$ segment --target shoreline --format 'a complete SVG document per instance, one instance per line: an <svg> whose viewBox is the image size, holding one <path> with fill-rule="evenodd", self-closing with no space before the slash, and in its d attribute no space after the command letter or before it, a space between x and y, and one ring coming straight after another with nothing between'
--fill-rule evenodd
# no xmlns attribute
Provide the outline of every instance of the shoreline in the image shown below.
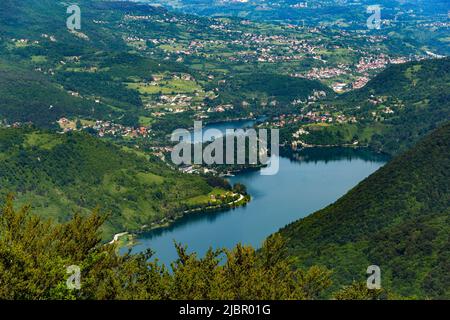
<svg viewBox="0 0 450 320"><path fill-rule="evenodd" d="M210 125L223 124L232 122L247 121L253 121L258 122L260 118L265 117L267 116L256 116L258 117L252 116L250 116L248 117L229 118L225 119L218 119L210 121L205 120L207 121L202 120L203 124L204 127ZM194 130L194 127L191 127L187 129L190 131Z"/></svg>
<svg viewBox="0 0 450 320"><path fill-rule="evenodd" d="M295 149L290 146L286 146L282 149L287 152L294 153L299 152L310 149L329 149L333 148L352 149L356 149L367 150L376 154L392 157L392 155L388 153L378 150L373 149L370 145L364 145L346 144L324 145L311 145L305 144L300 147Z"/></svg>
<svg viewBox="0 0 450 320"><path fill-rule="evenodd" d="M119 248L136 245L135 244L134 238L138 235L158 229L168 228L177 221L190 214L204 214L222 211L226 212L227 211L237 207L244 206L251 201L251 196L240 194L240 198L226 204L222 204L214 206L210 206L205 208L200 207L187 210L177 213L174 218L169 218L165 217L158 221L150 223L150 225L143 225L139 231L126 231L115 234L109 244L120 243L122 238L125 237L129 238L123 243L119 244ZM354 149L363 149L375 152L376 154L387 155L382 152L376 152L367 145L328 145L303 147L294 151L290 148L282 148L288 153L283 156L290 158L294 154L303 150L314 149L328 149L333 148ZM261 169L261 165L256 167L247 167L235 170L228 171L222 178L226 178L230 176L229 174L238 174Z"/></svg>
<svg viewBox="0 0 450 320"><path fill-rule="evenodd" d="M113 239L106 244L119 244L118 249L127 246L134 246L135 242L134 240L137 235L153 231L153 230L170 227L174 223L187 215L194 214L204 214L216 212L221 211L225 212L233 209L237 207L244 206L252 200L250 195L239 194L239 198L228 203L214 206L210 206L205 208L200 207L188 210L183 211L177 214L174 218L168 219L169 218L164 218L159 221L150 223L150 226L146 225L142 226L140 231L124 231L113 235ZM121 239L126 236L128 238L124 243Z"/></svg>

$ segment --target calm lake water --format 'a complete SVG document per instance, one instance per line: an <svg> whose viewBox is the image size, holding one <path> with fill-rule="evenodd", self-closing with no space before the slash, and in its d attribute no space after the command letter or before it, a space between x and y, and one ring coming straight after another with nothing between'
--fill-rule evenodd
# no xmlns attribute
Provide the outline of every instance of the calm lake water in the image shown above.
<svg viewBox="0 0 450 320"><path fill-rule="evenodd" d="M204 126L202 130L193 130L188 134L182 136L183 141L189 140L194 143L211 141L221 137L226 134L226 130L233 129L245 129L252 128L256 122L261 120L266 117L262 117L257 120L251 120L253 119L245 120L239 120L224 122L209 124ZM208 130L212 128L214 130Z"/></svg>
<svg viewBox="0 0 450 320"><path fill-rule="evenodd" d="M168 265L177 258L174 241L181 243L188 246L188 251L194 251L202 256L210 248L231 248L239 243L248 244L258 248L266 237L288 224L304 217L332 203L385 163L387 159L367 152L350 149L313 149L298 154L296 159L284 157L280 158L280 169L278 174L273 176L262 176L258 171L242 173L229 179L232 184L239 182L245 184L253 200L246 206L223 212L190 215L178 220L170 227L151 231L139 236L137 245L133 248L133 252L139 252L150 248L156 252L155 256L163 263ZM246 127L251 124L245 123Z"/></svg>

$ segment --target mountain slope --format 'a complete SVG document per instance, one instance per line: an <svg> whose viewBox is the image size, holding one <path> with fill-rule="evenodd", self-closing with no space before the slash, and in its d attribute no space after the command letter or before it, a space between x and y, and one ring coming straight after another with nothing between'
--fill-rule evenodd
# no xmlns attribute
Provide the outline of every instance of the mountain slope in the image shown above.
<svg viewBox="0 0 450 320"><path fill-rule="evenodd" d="M407 149L428 133L437 128L441 124L450 119L450 58L429 60L404 64L390 67L377 76L363 89L350 94L343 99L349 105L357 105L362 106L361 110L369 119L371 112L377 112L377 118L380 113L384 119L380 122L385 128L381 133L372 137L371 145L379 150L394 154ZM387 101L374 106L372 102L367 102L379 98ZM389 107L393 110L393 114L382 113L385 107Z"/></svg>
<svg viewBox="0 0 450 320"><path fill-rule="evenodd" d="M79 1L78 5L82 8L82 29L78 32L70 32L66 27L66 20L69 15L66 11L68 4L62 1L39 0L9 0L0 4L0 85L0 117L11 123L32 121L36 126L48 128L55 125L55 120L62 117L121 121L127 116L134 115L134 119L142 109L142 102L137 92L126 87L123 78L140 75L136 70L143 73L179 70L163 62L141 57L135 53L127 54L128 48L123 38L123 33L111 27L109 21L120 23L123 14L131 10L135 12L144 12L149 15L164 12L164 10L151 7L132 4L100 1ZM122 66L124 59L133 59L126 67ZM103 19L108 22L98 23ZM137 126L137 120L132 124Z"/></svg>
<svg viewBox="0 0 450 320"><path fill-rule="evenodd" d="M18 67L0 60L0 118L6 119L10 122L26 122L31 121L35 124L42 127L49 127L62 117L80 116L85 118L90 117L101 119L108 119L113 115L118 115L118 113L103 103L96 103L91 100L73 97L56 83L51 81L38 73L29 71L23 68Z"/></svg>
<svg viewBox="0 0 450 320"><path fill-rule="evenodd" d="M142 225L163 222L173 218L191 206L200 206L207 201L209 192L221 193L223 189L212 187L200 176L182 174L170 168L156 157L150 157L140 151L117 146L81 133L58 134L27 129L0 129L0 157L2 164L0 171L0 190L1 202L9 192L15 193L19 204L30 204L42 216L59 221L67 221L74 212L88 213L98 205L103 212L110 214L104 229L104 235L109 236L113 233L128 230L139 230Z"/></svg>
<svg viewBox="0 0 450 320"><path fill-rule="evenodd" d="M192 123L191 118L223 104L232 106L232 112L209 112L208 116L213 120L248 117L251 112L265 113L259 105L270 98L289 108L291 100L303 98L316 90L331 91L319 82L279 75L279 65L272 63L251 64L239 62L250 54L250 61L256 59L257 48L247 49L246 31L266 34L268 26L245 26L236 21L232 25L232 32L215 25L221 21L169 12L164 8L126 1L82 0L77 2L81 11L81 30L71 31L66 28L68 2L60 0L9 0L0 2L0 105L0 119L10 123L31 121L35 125L46 128L55 126L55 120L64 117L74 120L109 120L128 126L155 124L160 133L167 122L182 124L187 119ZM237 62L230 58L243 49L248 51ZM183 111L174 116L168 109L177 109ZM269 31L279 32L278 27L271 25ZM167 118L153 115L168 112ZM279 54L285 56L283 45ZM210 47L210 41L217 43Z"/></svg>
<svg viewBox="0 0 450 320"><path fill-rule="evenodd" d="M279 232L289 239L288 246L290 254L295 256L299 267L315 264L322 264L334 269L335 285L348 283L355 279L362 280L366 278L366 268L370 265L379 265L382 271L382 286L402 295L438 298L450 298L450 278L448 274L450 265L450 122L417 144L414 148L396 158L362 182L334 204L284 228Z"/></svg>
<svg viewBox="0 0 450 320"><path fill-rule="evenodd" d="M284 21L293 23L297 23L303 19L309 19L309 23L314 23L319 24L320 20L324 22L341 20L352 21L352 20L362 24L367 18L365 15L366 7L373 4L371 0L347 1L311 0L307 3L294 0L239 1L227 0L139 0L143 2L158 3L165 6L190 13L212 16L237 16L257 20ZM402 0L398 1L388 0L380 0L376 3L383 7L384 15L390 18L395 12L400 11L416 10L427 15L438 14L446 14L449 5L443 0Z"/></svg>
<svg viewBox="0 0 450 320"><path fill-rule="evenodd" d="M336 99L327 101L333 110L339 110L350 116L354 116L359 121L355 124L333 124L326 126L316 126L304 140L307 144L327 144L331 141L337 144L351 144L358 140L360 145L367 145L376 151L394 155L406 150L426 135L431 132L450 119L450 57L441 59L425 60L396 65L392 65L369 81L367 85L361 89L344 94Z"/></svg>

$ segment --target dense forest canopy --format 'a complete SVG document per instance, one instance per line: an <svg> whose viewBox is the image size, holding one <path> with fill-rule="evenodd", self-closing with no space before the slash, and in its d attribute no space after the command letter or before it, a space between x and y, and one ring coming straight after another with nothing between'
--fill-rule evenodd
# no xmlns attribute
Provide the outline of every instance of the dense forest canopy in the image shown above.
<svg viewBox="0 0 450 320"><path fill-rule="evenodd" d="M222 193L226 192L227 184L218 183L219 178L208 180L199 176L179 173L155 156L150 156L140 151L102 141L85 133L69 133L65 135L28 128L18 129L0 129L0 156L2 163L0 170L1 197L13 192L17 196L17 203L32 205L41 216L64 222L75 212L87 213L97 206L110 215L103 230L105 237L110 237L115 233L131 230L138 230L144 225L171 219L192 207L198 207L208 203L208 193ZM198 197L206 199L197 201Z"/></svg>
<svg viewBox="0 0 450 320"><path fill-rule="evenodd" d="M450 57L429 60L449 53L447 2L442 0L379 1L383 6L383 29L367 30L367 6L370 1L341 1L313 0L305 7L292 0L269 0L264 3L208 0L154 1L177 7L178 11L134 1L77 0L82 9L82 29L70 31L66 25L68 2L53 0L0 0L0 299L335 299L450 298L450 147ZM217 174L182 174L164 156L172 146L167 137L174 129L191 127L195 119L207 122L266 118L257 125L280 128L283 146L291 146L293 133L301 131L302 146L362 146L397 157L330 206L288 226L266 240L260 250L240 244L230 249L209 250L203 258L177 243L178 259L168 268L153 260L152 252L118 254L120 244L110 239L125 231L135 232L164 227L186 214L235 207L237 197L249 201L246 185L232 185ZM368 290L365 283L367 265L381 266L383 290ZM81 287L78 291L67 288L67 267L76 265L81 271Z"/></svg>
<svg viewBox="0 0 450 320"><path fill-rule="evenodd" d="M305 143L316 145L341 145L357 143L363 146L367 146L379 152L395 155L405 151L426 135L450 119L450 93L448 89L450 85L450 58L444 58L413 62L391 66L370 80L366 86L361 89L348 92L332 100L322 102L330 105L332 109L342 111L359 119L359 123L351 124L334 124L310 127L310 135L302 137ZM292 133L292 129L297 130L296 126L285 129L285 135Z"/></svg>
<svg viewBox="0 0 450 320"><path fill-rule="evenodd" d="M0 212L0 299L79 299L83 300L100 299L183 299L262 300L289 299L304 300L317 299L331 283L330 278L331 271L321 267L312 267L305 271L300 270L292 271L291 262L286 256L282 237L274 236L266 240L261 250L257 252L251 247L239 245L230 250L211 250L201 259L194 253L188 254L185 247L177 243L178 259L171 264L171 271L155 262L149 262L152 253L117 255L116 245L101 245L100 228L106 216L95 212L84 218L76 214L70 221L63 224L55 224L41 219L31 213L29 206L14 211L12 198L8 197ZM377 299L387 295L379 290L370 290L358 284L354 283L337 292L336 299ZM80 268L78 289L70 289L67 285L69 278L67 271L69 266Z"/></svg>
<svg viewBox="0 0 450 320"><path fill-rule="evenodd" d="M450 202L450 123L447 123L424 139L411 149L400 155L352 189L349 193L330 206L284 228L280 232L287 240L288 252L297 259L297 267L316 264L323 265L334 269L334 283L338 285L357 278L368 265L379 265L383 274L383 286L403 296L425 298L449 298L450 279L448 275L449 266Z"/></svg>

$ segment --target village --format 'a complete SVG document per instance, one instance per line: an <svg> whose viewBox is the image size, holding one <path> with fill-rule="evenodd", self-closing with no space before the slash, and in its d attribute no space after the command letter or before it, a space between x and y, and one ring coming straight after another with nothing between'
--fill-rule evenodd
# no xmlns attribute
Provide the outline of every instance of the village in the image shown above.
<svg viewBox="0 0 450 320"><path fill-rule="evenodd" d="M364 31L357 31L352 34L342 28L331 31L325 26L304 27L292 25L287 25L278 33L265 33L251 28L252 22L242 20L239 27L234 23L223 20L211 20L209 25L212 35L200 34L195 39L185 40L174 37L143 38L131 35L126 39L132 46L137 40L142 44L147 43L147 51L151 54L165 59L183 62L188 56L204 59L211 59L217 62L237 64L242 63L249 64L253 63L272 64L285 63L288 68L292 69L291 76L323 81L330 79L335 81L334 87L335 91L341 92L362 87L367 83L366 79L373 75L373 71L384 69L389 64L397 64L420 59L416 56L400 56L392 57L385 53L381 53L375 48L388 38L383 35L371 35ZM163 23L174 23L187 26L197 25L200 21L190 18L178 18L168 17L164 20L155 18L151 16L125 16L124 23L142 20ZM347 52L360 58L352 63L341 63L333 61L335 52ZM306 61L310 59L317 62L309 68L302 67L302 63L292 64L296 62ZM340 84L342 77L356 80L351 83ZM354 40L363 43L363 47L354 47Z"/></svg>
<svg viewBox="0 0 450 320"><path fill-rule="evenodd" d="M132 127L126 126L109 121L98 120L94 121L78 120L70 120L62 116L57 122L61 129L63 133L67 133L67 132L84 130L89 129L93 130L99 137L111 137L134 138L141 137L146 138L150 136L151 130L147 127L141 126L136 128Z"/></svg>

